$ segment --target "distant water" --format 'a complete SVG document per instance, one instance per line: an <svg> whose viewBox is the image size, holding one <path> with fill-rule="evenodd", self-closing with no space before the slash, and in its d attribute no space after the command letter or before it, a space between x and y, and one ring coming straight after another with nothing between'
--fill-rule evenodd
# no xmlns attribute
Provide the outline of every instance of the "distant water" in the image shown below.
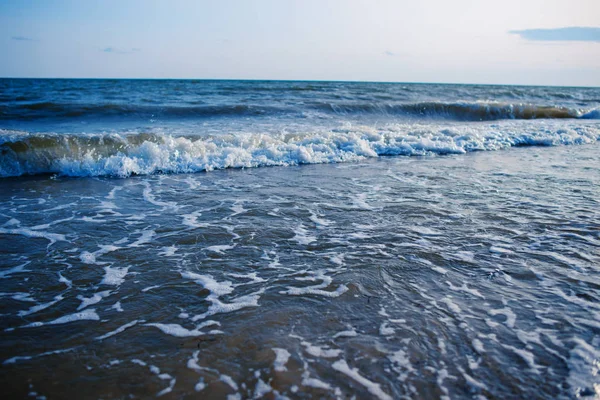
<svg viewBox="0 0 600 400"><path fill-rule="evenodd" d="M528 145L584 144L596 142L600 137L600 89L494 86L308 82L101 80L8 80L0 80L0 177L55 173L64 176L125 176L140 174L207 171L213 169L353 161L376 156L452 154Z"/></svg>
<svg viewBox="0 0 600 400"><path fill-rule="evenodd" d="M594 398L600 395L600 88L537 87L322 82L106 80L0 80L0 343L1 383L6 398L333 398L560 398Z"/></svg>

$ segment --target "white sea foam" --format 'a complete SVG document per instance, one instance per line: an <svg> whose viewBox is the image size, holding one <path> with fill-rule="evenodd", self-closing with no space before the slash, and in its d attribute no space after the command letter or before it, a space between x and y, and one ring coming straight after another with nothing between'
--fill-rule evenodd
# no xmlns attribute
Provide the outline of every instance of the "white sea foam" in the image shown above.
<svg viewBox="0 0 600 400"><path fill-rule="evenodd" d="M275 370L280 372L287 371L287 369L286 365L291 355L286 349L278 348L272 348L276 355L276 358L273 365Z"/></svg>
<svg viewBox="0 0 600 400"><path fill-rule="evenodd" d="M305 347L305 351L309 354L315 357L330 358L334 358L340 355L343 350L337 349L331 349L327 346L320 346L314 345L306 341L302 341L301 344Z"/></svg>
<svg viewBox="0 0 600 400"><path fill-rule="evenodd" d="M502 344L503 347L512 351L520 357L529 367L532 372L539 374L540 367L535 363L535 358L532 352L525 349L520 349L513 346Z"/></svg>
<svg viewBox="0 0 600 400"><path fill-rule="evenodd" d="M317 228L323 228L331 225L333 222L329 220L322 218L322 216L317 214L312 211L309 210L311 214L309 218L315 224Z"/></svg>
<svg viewBox="0 0 600 400"><path fill-rule="evenodd" d="M202 215L202 211L196 211L189 214L186 214L182 215L183 220L183 224L191 228L198 228L207 227L208 225L204 223L199 223L197 220L198 217Z"/></svg>
<svg viewBox="0 0 600 400"><path fill-rule="evenodd" d="M309 234L307 229L304 228L306 227L302 224L295 228L295 236L291 239L302 245L308 245L318 240L317 239L316 237Z"/></svg>
<svg viewBox="0 0 600 400"><path fill-rule="evenodd" d="M358 334L353 328L352 330L348 330L339 332L334 335L333 336L334 339L338 338L349 337L354 337L358 336Z"/></svg>
<svg viewBox="0 0 600 400"><path fill-rule="evenodd" d="M453 301L451 297L447 296L440 300L440 301L446 304L449 310L453 312L454 314L458 316L461 314L461 310L459 306Z"/></svg>
<svg viewBox="0 0 600 400"><path fill-rule="evenodd" d="M261 292L251 294L232 299L230 303L223 303L218 298L210 296L206 298L213 303L205 313L194 316L191 320L196 321L215 314L234 312L247 307L258 307L258 302Z"/></svg>
<svg viewBox="0 0 600 400"><path fill-rule="evenodd" d="M156 394L157 397L160 397L171 392L176 382L176 378L172 378L169 383L169 386ZM167 375L169 378L171 377ZM161 379L163 379L162 377Z"/></svg>
<svg viewBox="0 0 600 400"><path fill-rule="evenodd" d="M421 235L428 236L440 236L442 233L436 230L430 228L419 226L414 226L409 229Z"/></svg>
<svg viewBox="0 0 600 400"><path fill-rule="evenodd" d="M339 360L332 364L332 367L336 370L348 376L357 382L362 385L374 396L382 400L392 400L392 397L386 393L382 390L380 384L373 382L362 376L356 368L353 369L349 367L346 361L342 359L343 360Z"/></svg>
<svg viewBox="0 0 600 400"><path fill-rule="evenodd" d="M114 330L98 337L96 337L96 340L102 340L118 334L135 325L139 322L140 323L146 322L143 320L135 320L125 324Z"/></svg>
<svg viewBox="0 0 600 400"><path fill-rule="evenodd" d="M472 341L472 345L475 350L480 354L484 353L485 351L485 349L482 342L479 339L475 338Z"/></svg>
<svg viewBox="0 0 600 400"><path fill-rule="evenodd" d="M18 220L14 218L12 218L3 224L3 226L16 226L20 225L21 222Z"/></svg>
<svg viewBox="0 0 600 400"><path fill-rule="evenodd" d="M68 279L61 274L61 272L58 272L59 280L59 282L64 283L69 288L71 288L73 286L72 281Z"/></svg>
<svg viewBox="0 0 600 400"><path fill-rule="evenodd" d="M34 306L29 309L25 311L19 311L18 314L20 316L26 316L40 311L50 307L55 304L64 299L64 295L58 295L54 297L54 300L47 303L42 304Z"/></svg>
<svg viewBox="0 0 600 400"><path fill-rule="evenodd" d="M163 286L161 285L154 285L146 287L142 289L141 288L141 292L147 292L153 289L159 288Z"/></svg>
<svg viewBox="0 0 600 400"><path fill-rule="evenodd" d="M234 390L237 391L239 388L237 384L230 376L223 374L221 374L219 378L220 380L221 381L225 383L229 386Z"/></svg>
<svg viewBox="0 0 600 400"><path fill-rule="evenodd" d="M187 329L178 324L172 324L152 323L144 324L147 326L151 326L155 327L159 329L166 334L177 337L192 337L204 335L209 334L219 334L224 332L214 330L209 332L204 332L200 330L207 326L215 325L219 325L219 323L215 321L206 321L200 324L199 324L193 329Z"/></svg>
<svg viewBox="0 0 600 400"><path fill-rule="evenodd" d="M243 205L238 202L237 202L232 205L231 210L234 212L228 217L232 217L246 212L249 211L243 207Z"/></svg>
<svg viewBox="0 0 600 400"><path fill-rule="evenodd" d="M388 355L388 359L392 362L394 370L399 374L399 380L405 380L408 376L408 374L414 371L412 364L408 355L405 350L400 349Z"/></svg>
<svg viewBox="0 0 600 400"><path fill-rule="evenodd" d="M100 205L98 206L97 207L99 213L106 213L111 214L117 216L122 215L114 210L119 208L115 203L108 201L100 201Z"/></svg>
<svg viewBox="0 0 600 400"><path fill-rule="evenodd" d="M63 316L49 322L36 322L23 326L24 328L33 327L39 327L45 325L53 325L69 323L71 322L85 320L99 320L100 318L94 309L89 309L83 311Z"/></svg>
<svg viewBox="0 0 600 400"><path fill-rule="evenodd" d="M139 238L135 242L131 243L128 247L138 247L143 244L151 242L152 238L154 237L156 233L155 231L150 229L147 229L140 232L141 234Z"/></svg>
<svg viewBox="0 0 600 400"><path fill-rule="evenodd" d="M103 264L96 261L97 257L120 249L121 248L111 245L100 245L99 247L100 249L92 253L87 251L83 251L80 255L80 260L87 264Z"/></svg>
<svg viewBox="0 0 600 400"><path fill-rule="evenodd" d="M446 281L447 285L449 286L451 290L456 291L461 291L483 299L484 298L485 298L477 289L469 288L466 283L463 283L463 285L459 287L458 286L454 286L450 281Z"/></svg>
<svg viewBox="0 0 600 400"><path fill-rule="evenodd" d="M29 272L31 270L26 270L25 268L29 263L30 265L31 261L28 261L15 267L0 271L0 278L3 278L10 277L12 274ZM1 230L0 233L2 233Z"/></svg>
<svg viewBox="0 0 600 400"><path fill-rule="evenodd" d="M516 320L516 315L510 308L506 307L502 309L497 309L491 310L490 309L489 314L493 316L500 315L504 315L506 318L505 323L509 328L513 328L515 324Z"/></svg>
<svg viewBox="0 0 600 400"><path fill-rule="evenodd" d="M302 386L312 387L314 388L326 390L331 390L332 386L331 385L316 378L311 377L309 373L307 372L306 371L303 375L302 383L301 381Z"/></svg>
<svg viewBox="0 0 600 400"><path fill-rule="evenodd" d="M344 260L345 256L346 255L337 253L330 256L329 259L331 262L339 266L343 266L344 264Z"/></svg>
<svg viewBox="0 0 600 400"><path fill-rule="evenodd" d="M0 234L15 235L20 235L25 236L31 238L43 238L49 240L51 245L58 241L67 241L66 236L62 234L39 231L26 228L18 228L12 229L0 228Z"/></svg>
<svg viewBox="0 0 600 400"><path fill-rule="evenodd" d="M380 326L379 331L380 335L385 336L389 336L394 334L395 332L395 330L393 328L389 327L387 322L383 322Z"/></svg>
<svg viewBox="0 0 600 400"><path fill-rule="evenodd" d="M255 387L253 398L258 399L262 398L268 393L272 391L273 391L273 389L269 384L265 383L262 379L258 379L257 383Z"/></svg>
<svg viewBox="0 0 600 400"><path fill-rule="evenodd" d="M98 292L93 294L90 298L86 298L80 295L77 296L77 299L81 300L81 303L77 310L80 310L89 306L95 304L99 302L104 298L109 296L112 292L107 290L107 291Z"/></svg>
<svg viewBox="0 0 600 400"><path fill-rule="evenodd" d="M154 205L159 206L165 208L177 208L177 203L173 202L165 202L157 200L148 182L143 182L144 187L143 194L143 198L148 202Z"/></svg>
<svg viewBox="0 0 600 400"><path fill-rule="evenodd" d="M206 385L203 378L200 378L199 380L194 387L194 390L197 392L199 392L205 389L206 387Z"/></svg>
<svg viewBox="0 0 600 400"><path fill-rule="evenodd" d="M118 312L124 312L123 307L122 309L121 303L122 302L118 301L110 307L113 309L117 311Z"/></svg>
<svg viewBox="0 0 600 400"><path fill-rule="evenodd" d="M318 129L311 133L274 135L238 132L217 137L200 137L194 138L163 136L157 135L157 139L120 147L114 154L100 155L92 150L86 153L80 152L65 156L61 148L54 158L51 154L42 159L34 154L20 154L20 158L6 157L0 165L0 176L10 176L41 173L57 173L73 176L86 176L109 175L124 177L134 174L150 174L158 172L193 172L229 168L241 168L355 161L368 157L398 155L461 154L471 151L494 150L523 145L548 145L593 143L600 139L600 129L592 123L578 122L563 123L557 122L545 124L543 128L523 129L523 121L506 121L502 123L455 126L450 129L445 124L390 124L377 128L370 127L342 128L328 131ZM159 201L147 186L143 196L149 203L166 208L178 207L175 203ZM26 140L35 133L16 135L12 140ZM57 134L57 147L64 146L63 142ZM124 136L117 140L122 143L128 142ZM358 206L369 205L358 199Z"/></svg>
<svg viewBox="0 0 600 400"><path fill-rule="evenodd" d="M6 296L10 297L15 300L19 301L30 302L36 302L36 301L33 297L32 298L30 293L22 292L18 292L14 293L0 293L0 296Z"/></svg>
<svg viewBox="0 0 600 400"><path fill-rule="evenodd" d="M24 360L31 360L31 359L45 356L50 355L59 354L73 351L76 349L74 348L67 348L69 349L65 349L50 351L35 355L31 356L16 356L11 358L4 361L3 364L13 364L19 361Z"/></svg>
<svg viewBox="0 0 600 400"><path fill-rule="evenodd" d="M448 273L448 270L444 268L438 266L432 265L431 269L436 272L440 274L444 275Z"/></svg>
<svg viewBox="0 0 600 400"><path fill-rule="evenodd" d="M216 253L220 254L224 254L225 251L235 248L235 245L216 245L205 248L205 250Z"/></svg>
<svg viewBox="0 0 600 400"><path fill-rule="evenodd" d="M266 282L267 280L258 276L256 272L251 272L253 273L241 274L233 273L229 273L226 275L236 278L247 279L251 280L249 282L239 283L238 283L233 286L239 286L251 284L258 283Z"/></svg>
<svg viewBox="0 0 600 400"><path fill-rule="evenodd" d="M198 284L199 284L211 292L211 294L218 296L229 294L233 292L233 285L231 281L225 281L219 282L210 275L203 275L187 271L181 273L181 276L186 279L194 280Z"/></svg>
<svg viewBox="0 0 600 400"><path fill-rule="evenodd" d="M80 257L79 257L82 262L86 264L94 264L96 263L96 259L94 254L87 251L83 251L80 255Z"/></svg>
<svg viewBox="0 0 600 400"><path fill-rule="evenodd" d="M465 379L466 383L474 389L477 390L488 390L488 386L474 378L470 375L464 371L463 367L458 367L459 370Z"/></svg>
<svg viewBox="0 0 600 400"><path fill-rule="evenodd" d="M112 267L108 266L104 268L105 272L105 275L103 279L100 283L105 285L118 286L122 284L125 280L124 278L128 273L129 267Z"/></svg>
<svg viewBox="0 0 600 400"><path fill-rule="evenodd" d="M161 256L165 256L168 257L176 255L175 254L175 253L178 249L177 247L173 245L174 246L163 247L161 252L157 253Z"/></svg>
<svg viewBox="0 0 600 400"><path fill-rule="evenodd" d="M331 285L333 278L325 274L325 270L317 270L312 276L304 277L297 277L296 280L303 281L315 281L322 280L322 283L313 286L305 287L288 287L286 291L281 291L280 294L299 295L317 295L334 298L340 296L349 290L346 285L342 284L334 291L327 291L323 289Z"/></svg>
<svg viewBox="0 0 600 400"><path fill-rule="evenodd" d="M106 219L102 219L94 217L83 216L81 219L81 221L91 223L96 223L100 224L108 222Z"/></svg>
<svg viewBox="0 0 600 400"><path fill-rule="evenodd" d="M573 398L586 398L581 394L587 392L590 399L600 397L600 338L595 335L590 344L579 338L573 338L573 348L570 352L568 361L569 371L568 382L571 388Z"/></svg>
<svg viewBox="0 0 600 400"><path fill-rule="evenodd" d="M359 193L351 199L354 206L359 209L366 210L372 210L375 208L373 207L367 203L367 194L365 193Z"/></svg>
<svg viewBox="0 0 600 400"><path fill-rule="evenodd" d="M182 278L191 279L211 292L205 299L212 303L206 312L195 316L191 319L194 321L205 318L210 315L233 312L248 307L257 307L262 291L257 292L231 299L229 303L222 302L218 297L232 293L234 290L234 284L230 281L223 281L219 282L210 275L203 275L187 271L189 272L181 272Z"/></svg>
<svg viewBox="0 0 600 400"><path fill-rule="evenodd" d="M159 379L164 380L170 380L169 384L167 387L156 394L156 397L160 397L171 392L177 380L169 374L165 373L161 373L161 369L154 365L150 365L149 368L152 373L158 376ZM147 365L143 362L139 362L138 365Z"/></svg>
<svg viewBox="0 0 600 400"><path fill-rule="evenodd" d="M489 251L493 253L509 255L514 253L513 251L504 247L496 246L491 246L489 250Z"/></svg>

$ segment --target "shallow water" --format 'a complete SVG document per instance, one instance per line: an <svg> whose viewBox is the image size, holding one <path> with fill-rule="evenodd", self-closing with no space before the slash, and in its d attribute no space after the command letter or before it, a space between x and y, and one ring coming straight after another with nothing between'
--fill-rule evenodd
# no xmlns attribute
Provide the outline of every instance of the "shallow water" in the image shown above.
<svg viewBox="0 0 600 400"><path fill-rule="evenodd" d="M597 143L576 146L534 147L460 155L366 159L348 163L224 170L206 173L138 176L125 179L51 177L6 178L0 181L0 272L1 385L7 397L88 398L123 398L127 397L202 398L315 398L592 398L600 396L600 151Z"/></svg>
<svg viewBox="0 0 600 400"><path fill-rule="evenodd" d="M58 174L62 176L126 176L162 173L186 173L228 168L242 168L356 161L379 156L453 154L504 149L519 146L590 144L600 141L600 88L585 88L336 82L142 80L0 79L0 178L41 174Z"/></svg>
<svg viewBox="0 0 600 400"><path fill-rule="evenodd" d="M0 79L0 352L2 393L11 398L352 398L600 398L600 308L599 304L600 226L600 88L579 88L326 82L60 80Z"/></svg>

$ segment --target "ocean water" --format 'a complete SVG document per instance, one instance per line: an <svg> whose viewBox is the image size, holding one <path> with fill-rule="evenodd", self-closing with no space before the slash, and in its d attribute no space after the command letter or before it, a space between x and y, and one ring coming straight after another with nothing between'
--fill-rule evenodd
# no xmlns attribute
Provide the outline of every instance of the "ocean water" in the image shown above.
<svg viewBox="0 0 600 400"><path fill-rule="evenodd" d="M0 352L2 390L6 398L352 398L592 399L600 397L600 88L578 88L326 82L103 80L1 80L0 85Z"/></svg>

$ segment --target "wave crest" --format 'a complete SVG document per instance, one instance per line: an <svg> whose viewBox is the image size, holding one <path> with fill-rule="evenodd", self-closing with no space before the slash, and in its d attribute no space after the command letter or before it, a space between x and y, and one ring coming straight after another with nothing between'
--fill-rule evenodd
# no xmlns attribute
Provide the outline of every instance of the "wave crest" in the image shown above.
<svg viewBox="0 0 600 400"><path fill-rule="evenodd" d="M475 102L457 102L453 103L431 101L412 103L358 102L319 102L290 105L275 104L271 105L245 104L202 105L190 104L184 106L120 104L75 104L47 102L0 106L0 120L26 120L88 118L122 118L127 119L184 118L239 117L257 117L289 114L298 115L308 111L318 111L323 113L337 115L374 114L416 118L445 119L464 121L487 121L507 119L574 119L579 118L600 119L599 109L582 110L565 107L515 103Z"/></svg>
<svg viewBox="0 0 600 400"><path fill-rule="evenodd" d="M0 106L0 120L28 120L77 118L82 117L109 117L130 118L134 117L149 118L161 117L176 118L193 117L202 118L224 116L257 116L269 114L276 114L284 111L283 108L243 104L219 105L158 106L154 105L116 104L88 104L45 102L31 103L12 106Z"/></svg>
<svg viewBox="0 0 600 400"><path fill-rule="evenodd" d="M321 110L344 114L361 113L403 114L410 116L437 118L443 118L462 121L486 121L506 119L528 120L533 119L571 119L580 118L591 113L586 114L582 111L565 107L547 106L542 106L531 104L494 103L477 102L469 103L420 102L407 104L378 104L374 103L356 104L343 104L321 103L316 106Z"/></svg>
<svg viewBox="0 0 600 400"><path fill-rule="evenodd" d="M600 128L593 124L566 127L562 125L547 127L537 132L523 133L523 129L501 128L489 125L445 127L419 124L404 124L379 128L365 127L298 134L284 134L272 135L253 133L244 133L211 137L177 137L153 133L85 135L71 135L0 132L0 177L43 174L57 174L65 176L107 176L126 177L131 175L163 173L185 173L230 168L297 165L301 164L346 162L371 157L400 155L459 154L474 151L497 150L514 146L535 145L584 144L600 140Z"/></svg>

